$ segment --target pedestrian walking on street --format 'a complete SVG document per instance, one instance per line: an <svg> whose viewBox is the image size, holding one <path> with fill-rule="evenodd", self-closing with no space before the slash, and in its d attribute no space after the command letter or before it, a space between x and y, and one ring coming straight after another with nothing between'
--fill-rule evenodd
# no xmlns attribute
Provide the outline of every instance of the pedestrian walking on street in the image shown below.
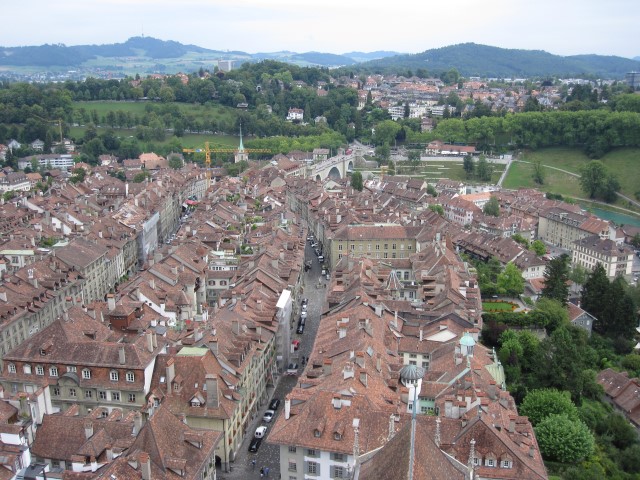
<svg viewBox="0 0 640 480"><path fill-rule="evenodd" d="M269 467L265 467L265 476L268 477L269 473Z"/></svg>
<svg viewBox="0 0 640 480"><path fill-rule="evenodd" d="M264 475L264 467L261 467L260 472L260 477L262 478Z"/></svg>

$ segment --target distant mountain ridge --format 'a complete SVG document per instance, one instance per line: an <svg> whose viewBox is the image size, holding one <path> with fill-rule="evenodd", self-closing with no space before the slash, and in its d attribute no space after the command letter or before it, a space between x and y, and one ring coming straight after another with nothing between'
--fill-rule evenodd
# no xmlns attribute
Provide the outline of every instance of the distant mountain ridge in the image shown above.
<svg viewBox="0 0 640 480"><path fill-rule="evenodd" d="M464 76L511 78L555 76L589 75L607 78L622 78L628 71L640 71L640 61L615 56L583 55L563 57L539 50L517 50L467 43L428 50L417 54L401 54L391 51L360 52L354 51L340 55L320 52L308 52L300 53L288 51L252 54L240 51L222 51L147 37L133 37L122 43L99 45L66 46L61 44L17 47L0 47L0 66L55 68L81 68L100 59L108 66L117 65L124 70L123 65L139 63L142 59L161 68L167 73L210 64L218 59L234 60L240 63L270 59L305 66L332 67L349 67L361 72L381 73L414 71L424 69L432 75L455 68Z"/></svg>
<svg viewBox="0 0 640 480"><path fill-rule="evenodd" d="M580 55L563 57L539 50L506 49L472 43L464 43L425 51L417 54L403 55L362 63L360 67L367 70L399 71L410 69L414 71L421 68L431 71L446 71L454 67L464 76L498 77L503 78L542 77L552 75L565 76L590 75L608 78L622 78L626 72L640 69L640 62L622 57L595 55Z"/></svg>

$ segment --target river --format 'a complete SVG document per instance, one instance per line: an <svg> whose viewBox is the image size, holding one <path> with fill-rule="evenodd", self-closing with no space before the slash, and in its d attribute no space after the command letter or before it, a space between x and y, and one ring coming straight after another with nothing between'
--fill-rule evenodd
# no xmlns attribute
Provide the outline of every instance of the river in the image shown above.
<svg viewBox="0 0 640 480"><path fill-rule="evenodd" d="M582 204L581 202L581 207L599 217L605 220L613 221L617 225L630 225L640 227L640 217L636 217L625 214L602 209L595 206L591 204Z"/></svg>

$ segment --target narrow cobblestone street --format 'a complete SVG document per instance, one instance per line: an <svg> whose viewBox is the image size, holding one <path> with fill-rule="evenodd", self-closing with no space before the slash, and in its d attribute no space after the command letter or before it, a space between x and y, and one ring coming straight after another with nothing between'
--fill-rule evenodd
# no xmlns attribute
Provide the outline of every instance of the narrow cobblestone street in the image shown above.
<svg viewBox="0 0 640 480"><path fill-rule="evenodd" d="M262 478L280 479L279 446L269 443L269 436L270 428L284 409L284 398L293 388L297 381L297 375L286 375L286 367L284 372L280 372L275 388L271 388L268 395L269 401L275 398L280 399L281 403L274 417L270 423L263 422L262 418L268 407L269 402L265 402L260 408L258 414L251 422L245 438L238 451L234 462L230 464L230 472L225 472L218 467L217 478L223 480L240 480L260 478L260 468L269 467L269 475ZM312 260L312 268L304 274L303 287L300 298L294 299L293 318L291 332L291 340L300 340L300 346L291 357L291 361L299 363L298 373L303 370L302 357L309 357L318 328L321 312L326 295L328 280L321 278L322 267L308 241L305 247L305 260ZM267 433L256 453L250 453L248 449L256 429L260 425L268 426ZM308 298L308 316L303 334L299 336L296 332L300 310L301 298ZM251 463L255 459L255 466Z"/></svg>

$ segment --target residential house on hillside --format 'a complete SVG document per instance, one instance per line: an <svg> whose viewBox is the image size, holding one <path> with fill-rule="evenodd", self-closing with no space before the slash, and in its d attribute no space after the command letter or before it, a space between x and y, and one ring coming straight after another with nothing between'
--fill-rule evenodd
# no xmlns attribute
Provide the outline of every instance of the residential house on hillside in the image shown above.
<svg viewBox="0 0 640 480"><path fill-rule="evenodd" d="M640 390L640 379L636 378L629 378L628 372L617 372L609 368L598 373L597 381L604 389L607 400L618 410L622 412L625 416L636 428L640 428L640 395L637 394Z"/></svg>

